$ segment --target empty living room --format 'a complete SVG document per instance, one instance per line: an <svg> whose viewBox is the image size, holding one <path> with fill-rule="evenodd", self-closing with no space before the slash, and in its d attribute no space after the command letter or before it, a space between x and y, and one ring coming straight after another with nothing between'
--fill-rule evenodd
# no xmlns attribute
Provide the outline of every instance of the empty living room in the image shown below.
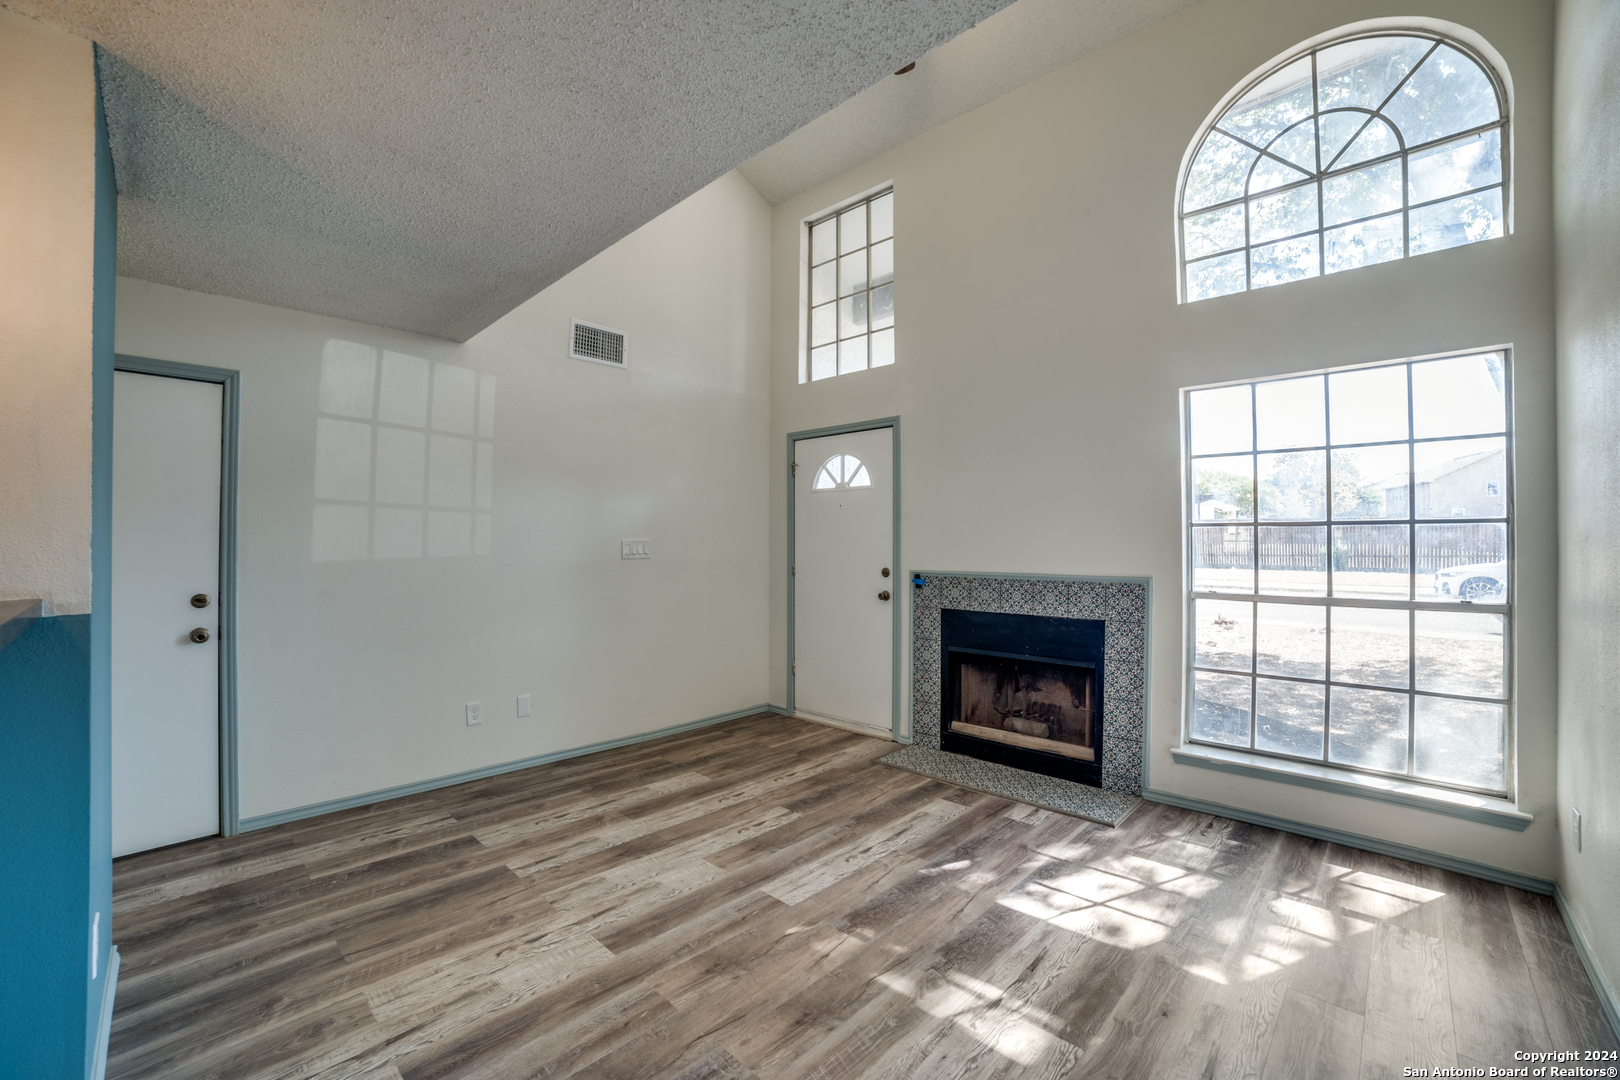
<svg viewBox="0 0 1620 1080"><path fill-rule="evenodd" d="M1620 4L1610 0L501 0L265 0L0 0L0 1080L1241 1080L1620 1076L1620 101Z"/></svg>

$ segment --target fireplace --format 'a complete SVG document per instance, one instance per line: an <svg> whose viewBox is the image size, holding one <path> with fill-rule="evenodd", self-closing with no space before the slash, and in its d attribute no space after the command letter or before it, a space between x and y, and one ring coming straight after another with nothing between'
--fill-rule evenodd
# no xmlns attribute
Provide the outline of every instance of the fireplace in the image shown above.
<svg viewBox="0 0 1620 1080"><path fill-rule="evenodd" d="M955 648L949 654L951 711L948 726L951 732L1095 762L1095 670L1094 665L1031 659Z"/></svg>
<svg viewBox="0 0 1620 1080"><path fill-rule="evenodd" d="M1060 577L913 571L907 575L911 583L911 745L902 745L880 759L887 764L952 783L1112 825L1120 824L1138 804L1144 778L1143 739L1147 712L1150 579L1139 578ZM1057 729L1059 748L1027 747L1019 739L984 736L960 711L963 670L981 669L972 679L992 679L989 695L1004 712ZM1070 726L1083 719L1089 672L1092 761L1076 750L1087 740ZM1047 681L1055 678L1068 692L1067 700ZM1014 660L1011 670L984 660ZM994 678L1002 679L1002 698L995 698ZM969 702L986 692L969 687ZM1054 724L1050 706L1063 706ZM994 677L982 674L985 668L1002 670ZM968 730L951 730L952 722L962 722ZM1022 704L1008 703L1020 691Z"/></svg>
<svg viewBox="0 0 1620 1080"><path fill-rule="evenodd" d="M1102 734L1104 621L1018 614L942 609L940 615L941 676L940 749L1050 776L1100 786L1104 751Z"/></svg>

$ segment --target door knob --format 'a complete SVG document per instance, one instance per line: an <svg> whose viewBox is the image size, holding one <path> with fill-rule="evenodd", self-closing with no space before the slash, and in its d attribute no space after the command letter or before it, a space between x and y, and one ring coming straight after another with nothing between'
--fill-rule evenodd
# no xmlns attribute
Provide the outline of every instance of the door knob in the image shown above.
<svg viewBox="0 0 1620 1080"><path fill-rule="evenodd" d="M890 576L890 568L886 567L881 568L881 576L886 578Z"/></svg>
<svg viewBox="0 0 1620 1080"><path fill-rule="evenodd" d="M189 639L194 643L202 644L208 641L210 637L210 633L206 628L198 627L189 633Z"/></svg>
<svg viewBox="0 0 1620 1080"><path fill-rule="evenodd" d="M206 608L210 602L209 595L200 593L194 595L190 600L191 605L195 608Z"/></svg>
<svg viewBox="0 0 1620 1080"><path fill-rule="evenodd" d="M890 592L887 590L883 590L878 593L878 598L883 601L888 601L890 598Z"/></svg>

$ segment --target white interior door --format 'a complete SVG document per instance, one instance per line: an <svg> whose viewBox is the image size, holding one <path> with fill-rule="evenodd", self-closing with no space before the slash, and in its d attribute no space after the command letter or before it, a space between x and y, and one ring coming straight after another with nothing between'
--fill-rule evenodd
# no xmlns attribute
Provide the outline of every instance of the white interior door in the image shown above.
<svg viewBox="0 0 1620 1080"><path fill-rule="evenodd" d="M899 589L898 567L893 566L893 474L892 429L882 428L795 442L795 712L889 733L892 727L893 609Z"/></svg>
<svg viewBox="0 0 1620 1080"><path fill-rule="evenodd" d="M223 386L121 371L115 373L112 560L112 850L115 857L220 832L218 613ZM193 597L207 597L206 606L194 606ZM204 641L192 640L198 629L207 633Z"/></svg>

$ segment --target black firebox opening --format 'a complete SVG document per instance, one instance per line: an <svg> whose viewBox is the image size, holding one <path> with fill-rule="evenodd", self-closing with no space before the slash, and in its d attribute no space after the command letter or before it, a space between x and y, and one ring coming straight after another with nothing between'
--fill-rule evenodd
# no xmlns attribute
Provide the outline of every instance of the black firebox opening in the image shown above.
<svg viewBox="0 0 1620 1080"><path fill-rule="evenodd" d="M944 609L941 613L941 749L1030 771L1099 786L1105 749L1102 734L1103 698L1102 666L1104 625L1102 621Z"/></svg>

